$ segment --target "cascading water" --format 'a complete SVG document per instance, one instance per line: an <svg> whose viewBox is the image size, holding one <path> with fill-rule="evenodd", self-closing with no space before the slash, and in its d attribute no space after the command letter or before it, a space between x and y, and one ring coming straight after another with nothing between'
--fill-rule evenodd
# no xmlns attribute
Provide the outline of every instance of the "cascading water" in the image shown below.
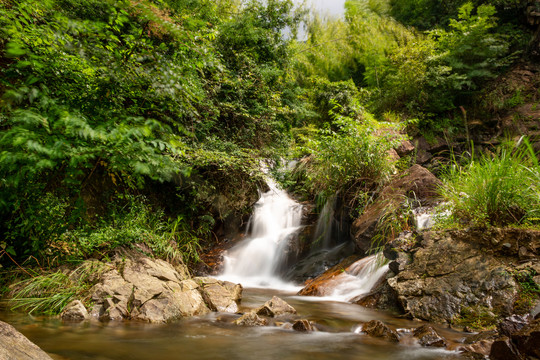
<svg viewBox="0 0 540 360"><path fill-rule="evenodd" d="M285 191L278 188L275 183L269 180L268 183L270 190L262 195L255 207L250 223L252 230L249 238L233 248L224 256L224 270L220 278L230 281L237 282L249 287L265 287L282 288L289 287L278 275L279 266L284 260L286 246L291 238L296 235L301 228L302 206L290 198Z"/></svg>
<svg viewBox="0 0 540 360"><path fill-rule="evenodd" d="M371 291L372 289L379 280L388 270L388 265L385 265L383 256L379 253L362 259L354 263L350 266L342 273L337 276L333 279L335 286L329 296L330 298L341 301L351 301L358 297Z"/></svg>

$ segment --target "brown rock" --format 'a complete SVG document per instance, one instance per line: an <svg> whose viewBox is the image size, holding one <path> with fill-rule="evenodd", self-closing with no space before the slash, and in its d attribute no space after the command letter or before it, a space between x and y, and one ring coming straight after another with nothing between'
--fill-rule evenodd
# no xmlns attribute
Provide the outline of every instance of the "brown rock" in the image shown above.
<svg viewBox="0 0 540 360"><path fill-rule="evenodd" d="M296 314L296 309L295 309L279 297L273 296L273 298L265 303L265 304L256 310L255 311L257 315L263 316L274 317L286 314Z"/></svg>
<svg viewBox="0 0 540 360"><path fill-rule="evenodd" d="M342 273L351 265L360 259L360 256L354 255L344 260L338 264L329 269L322 274L315 278L307 282L305 287L299 291L298 295L309 296L321 296L330 295L325 291L328 287L328 283L332 281L336 276Z"/></svg>
<svg viewBox="0 0 540 360"><path fill-rule="evenodd" d="M522 329L530 323L531 319L530 315L514 315L507 317L500 322L497 327L499 332L501 335L510 336L515 333Z"/></svg>
<svg viewBox="0 0 540 360"><path fill-rule="evenodd" d="M309 320L303 319L299 319L301 320L296 320L292 326L293 330L301 332L308 332L313 331L313 327Z"/></svg>
<svg viewBox="0 0 540 360"><path fill-rule="evenodd" d="M67 321L82 321L88 319L90 316L86 308L80 300L75 300L68 304L64 309L61 315L62 320Z"/></svg>
<svg viewBox="0 0 540 360"><path fill-rule="evenodd" d="M492 360L523 360L524 358L518 351L514 345L507 336L503 336L495 341L492 346L489 357Z"/></svg>
<svg viewBox="0 0 540 360"><path fill-rule="evenodd" d="M268 324L268 320L260 317L253 311L250 312L246 313L236 320L233 323L240 326L264 326Z"/></svg>
<svg viewBox="0 0 540 360"><path fill-rule="evenodd" d="M362 331L368 335L373 337L382 338L388 341L393 342L399 342L399 336L396 331L393 330L379 320L372 320L362 325Z"/></svg>
<svg viewBox="0 0 540 360"><path fill-rule="evenodd" d="M416 200L423 206L430 206L435 204L438 200L437 189L442 183L428 170L419 165L414 165L406 171L398 176L386 186L385 186L376 202L366 208L360 217L354 221L351 229L354 239L359 250L366 252L371 248L371 241L375 233L379 220L385 213L394 211L403 203L404 199L409 198Z"/></svg>
<svg viewBox="0 0 540 360"><path fill-rule="evenodd" d="M534 321L528 325L524 327L519 331L511 336L512 341L520 352L528 357L533 357L540 358L540 319Z"/></svg>
<svg viewBox="0 0 540 360"><path fill-rule="evenodd" d="M447 343L445 339L436 332L432 327L427 325L423 325L413 330L413 336L418 339L419 345L427 347L446 347Z"/></svg>
<svg viewBox="0 0 540 360"><path fill-rule="evenodd" d="M52 360L52 358L12 326L4 322L0 321L0 359L7 360Z"/></svg>
<svg viewBox="0 0 540 360"><path fill-rule="evenodd" d="M200 291L208 307L214 311L234 313L238 312L238 306L241 300L243 287L239 284L236 284L207 277L198 277L193 279L200 285Z"/></svg>
<svg viewBox="0 0 540 360"><path fill-rule="evenodd" d="M406 156L410 154L415 150L415 146L408 140L404 140L396 150L397 154L401 157Z"/></svg>

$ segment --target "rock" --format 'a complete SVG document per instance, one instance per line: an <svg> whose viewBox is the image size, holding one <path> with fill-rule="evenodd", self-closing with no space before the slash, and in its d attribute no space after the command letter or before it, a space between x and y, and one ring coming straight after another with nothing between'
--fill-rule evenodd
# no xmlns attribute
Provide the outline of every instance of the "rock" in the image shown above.
<svg viewBox="0 0 540 360"><path fill-rule="evenodd" d="M61 314L62 320L67 321L81 321L91 318L86 308L80 300L75 300L70 303L66 306Z"/></svg>
<svg viewBox="0 0 540 360"><path fill-rule="evenodd" d="M521 353L530 358L531 357L540 358L540 320L535 320L524 327L516 333L512 334L511 338L516 347Z"/></svg>
<svg viewBox="0 0 540 360"><path fill-rule="evenodd" d="M393 330L379 320L372 320L362 325L362 331L368 335L372 337L382 338L388 341L393 342L399 342L399 337L396 331Z"/></svg>
<svg viewBox="0 0 540 360"><path fill-rule="evenodd" d="M201 293L202 291L196 282L186 277L187 271L183 265L174 266L164 261L157 259L151 259L138 253L125 252L115 257L113 269L106 272L101 276L100 282L93 287L90 292L95 305L92 311L93 316L98 316L102 320L117 320L128 319L141 320L149 322L166 322L183 317L207 314L210 310L206 305Z"/></svg>
<svg viewBox="0 0 540 360"><path fill-rule="evenodd" d="M457 349L469 355L470 358L475 358L478 354L483 358L489 356L492 345L495 339L497 339L498 335L497 331L491 331L485 331L475 334L469 336L463 340L463 344Z"/></svg>
<svg viewBox="0 0 540 360"><path fill-rule="evenodd" d="M511 315L513 316L507 317L500 322L497 326L498 330L501 335L510 336L520 330L526 326L530 323L531 319L530 315Z"/></svg>
<svg viewBox="0 0 540 360"><path fill-rule="evenodd" d="M396 150L397 154L401 157L409 155L415 150L415 147L410 141L406 140L402 142Z"/></svg>
<svg viewBox="0 0 540 360"><path fill-rule="evenodd" d="M214 311L234 313L238 312L238 306L241 300L243 287L239 284L236 284L207 277L198 277L193 279L200 285L200 290L204 300L209 308Z"/></svg>
<svg viewBox="0 0 540 360"><path fill-rule="evenodd" d="M396 293L401 306L409 316L427 321L443 323L462 319L464 309L479 309L487 314L492 313L493 320L500 316L507 316L511 314L518 289L518 285L500 257L486 251L483 236L490 236L489 232L477 233L462 231L445 231L437 232L431 231L419 235L417 241L419 248L414 249L413 261L394 277L388 279L388 284ZM511 232L504 236L513 236Z"/></svg>
<svg viewBox="0 0 540 360"><path fill-rule="evenodd" d="M419 165L415 165L397 177L388 185L384 187L380 194L378 199L371 205L367 207L359 218L354 221L351 230L354 239L358 249L365 253L371 248L371 243L372 239L375 234L379 220L385 213L394 211L408 198L412 199L418 204L422 206L430 206L435 205L438 201L438 197L437 190L442 183L428 170Z"/></svg>
<svg viewBox="0 0 540 360"><path fill-rule="evenodd" d="M497 339L492 345L489 357L492 360L524 360L524 358L518 351L512 343L508 337L504 336Z"/></svg>
<svg viewBox="0 0 540 360"><path fill-rule="evenodd" d="M256 310L255 311L257 315L263 316L274 317L286 314L296 314L296 309L295 309L279 297L273 296L273 298L265 303L265 304Z"/></svg>
<svg viewBox="0 0 540 360"><path fill-rule="evenodd" d="M268 320L260 317L253 311L250 312L246 313L236 320L233 323L240 326L264 326L268 324Z"/></svg>
<svg viewBox="0 0 540 360"><path fill-rule="evenodd" d="M0 359L7 360L52 360L52 358L12 326L4 322L0 321Z"/></svg>
<svg viewBox="0 0 540 360"><path fill-rule="evenodd" d="M299 332L308 332L313 331L313 327L309 320L303 319L299 319L301 320L296 320L293 324L292 329Z"/></svg>
<svg viewBox="0 0 540 360"><path fill-rule="evenodd" d="M447 343L445 339L436 332L432 327L427 325L423 325L413 330L413 336L418 339L419 345L427 347L446 347Z"/></svg>
<svg viewBox="0 0 540 360"><path fill-rule="evenodd" d="M406 265L408 265L411 261L410 256L406 253L402 252L398 252L397 255L396 259L390 262L389 265L389 269L395 274L397 274L405 270Z"/></svg>

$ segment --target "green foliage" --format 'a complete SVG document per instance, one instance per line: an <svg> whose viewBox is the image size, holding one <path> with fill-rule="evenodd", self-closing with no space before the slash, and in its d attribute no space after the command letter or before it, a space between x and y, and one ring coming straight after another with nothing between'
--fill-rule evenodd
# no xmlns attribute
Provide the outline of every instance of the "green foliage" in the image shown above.
<svg viewBox="0 0 540 360"><path fill-rule="evenodd" d="M82 265L75 269L69 276L61 271L34 276L12 285L15 289L10 298L9 304L13 310L18 309L22 309L30 313L41 313L49 315L54 315L58 314L72 301L79 298L87 292L94 284L92 279L99 279L96 275L105 270L104 264L94 261Z"/></svg>
<svg viewBox="0 0 540 360"><path fill-rule="evenodd" d="M501 149L499 154L491 156L485 155L478 159L474 159L465 165L455 164L449 168L441 192L443 197L447 199L450 203L453 218L460 223L477 226L504 226L510 224L526 224L529 220L538 217L540 210L540 191L538 187L540 176L540 169L535 155L527 141L523 139L524 145L511 149Z"/></svg>
<svg viewBox="0 0 540 360"><path fill-rule="evenodd" d="M537 301L540 297L540 286L535 282L534 277L538 275L534 269L525 269L525 270L514 273L514 277L518 283L519 289L518 296L514 304L514 312L521 314L528 314L535 305Z"/></svg>
<svg viewBox="0 0 540 360"><path fill-rule="evenodd" d="M333 123L337 130L327 129L320 130L314 139L306 139L306 146L304 150L312 156L306 167L306 176L312 188L312 192L321 194L323 198L327 198L340 191L342 196L353 198L358 194L375 189L388 178L393 170L392 162L389 157L389 150L395 146L400 140L395 131L388 131L390 124L381 124L376 121L367 113L363 112L363 118L358 120L343 116L336 112L330 111L334 118Z"/></svg>

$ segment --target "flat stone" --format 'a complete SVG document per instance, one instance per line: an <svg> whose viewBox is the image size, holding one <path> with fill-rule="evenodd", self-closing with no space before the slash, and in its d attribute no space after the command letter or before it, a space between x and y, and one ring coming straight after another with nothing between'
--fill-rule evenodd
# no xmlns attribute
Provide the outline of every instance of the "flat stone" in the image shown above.
<svg viewBox="0 0 540 360"><path fill-rule="evenodd" d="M5 360L52 360L52 358L12 326L4 322L0 321L0 359Z"/></svg>

